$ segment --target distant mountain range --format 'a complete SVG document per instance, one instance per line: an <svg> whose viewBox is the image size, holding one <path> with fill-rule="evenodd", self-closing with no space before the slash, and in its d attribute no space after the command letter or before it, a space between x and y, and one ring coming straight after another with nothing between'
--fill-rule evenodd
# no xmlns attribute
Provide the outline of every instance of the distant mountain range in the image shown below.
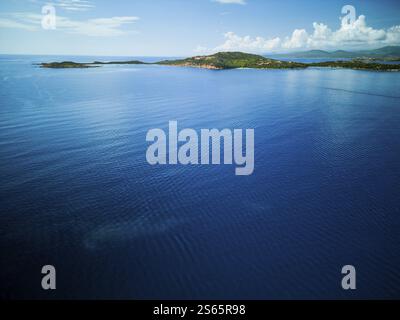
<svg viewBox="0 0 400 320"><path fill-rule="evenodd" d="M349 51L339 50L330 52L321 50L313 50L301 52L283 54L265 55L267 56L277 58L290 58L294 59L298 58L311 59L334 59L347 58L351 59L362 58L378 59L389 60L400 60L400 46L387 46L385 47L373 50L354 51Z"/></svg>

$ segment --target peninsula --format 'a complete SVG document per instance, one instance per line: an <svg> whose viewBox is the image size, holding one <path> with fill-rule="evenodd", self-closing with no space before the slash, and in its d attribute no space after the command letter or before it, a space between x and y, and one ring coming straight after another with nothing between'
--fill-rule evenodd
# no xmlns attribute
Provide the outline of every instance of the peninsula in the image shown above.
<svg viewBox="0 0 400 320"><path fill-rule="evenodd" d="M89 63L80 63L68 61L62 62L41 63L39 67L46 68L53 68L57 69L64 68L84 68L99 67L103 65L145 65L161 65L170 66L191 67L214 70L220 70L246 68L257 69L303 69L311 67L330 68L342 68L359 70L382 71L400 71L400 64L388 64L378 63L357 59L346 61L330 61L314 63L305 63L272 59L257 55L239 52L221 52L212 55L202 56L197 56L189 58L177 60L166 60L153 63L148 63L136 60L128 61L102 62L97 61Z"/></svg>

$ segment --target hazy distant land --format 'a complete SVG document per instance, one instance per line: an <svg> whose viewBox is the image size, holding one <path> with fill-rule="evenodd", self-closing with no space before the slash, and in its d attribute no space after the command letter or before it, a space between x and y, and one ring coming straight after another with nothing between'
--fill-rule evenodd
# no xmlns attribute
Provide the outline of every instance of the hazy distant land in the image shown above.
<svg viewBox="0 0 400 320"><path fill-rule="evenodd" d="M372 50L352 51L337 50L335 51L313 50L298 52L282 54L275 54L270 56L276 59L356 59L376 61L400 61L400 46L387 46L381 48Z"/></svg>

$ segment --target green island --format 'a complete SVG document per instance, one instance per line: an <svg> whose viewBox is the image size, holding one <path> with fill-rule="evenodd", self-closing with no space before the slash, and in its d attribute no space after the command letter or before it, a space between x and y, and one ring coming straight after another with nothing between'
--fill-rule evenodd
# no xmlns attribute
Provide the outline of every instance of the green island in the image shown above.
<svg viewBox="0 0 400 320"><path fill-rule="evenodd" d="M138 65L140 64L153 65L178 66L183 67L191 67L214 70L238 69L242 68L261 69L303 69L311 67L328 68L340 68L360 70L381 71L400 71L400 64L388 64L376 63L373 61L368 61L361 59L355 59L347 61L329 61L313 63L304 63L272 59L257 55L239 52L222 52L211 55L205 56L197 56L189 58L176 60L166 60L153 63L147 63L137 60L127 61L101 62L97 61L90 63L80 63L68 61L60 62L42 63L38 65L43 68L53 68L57 69L66 68L86 68L99 67L103 65Z"/></svg>
<svg viewBox="0 0 400 320"><path fill-rule="evenodd" d="M63 61L65 62L60 62L40 63L39 65L40 67L45 68L61 69L68 68L88 68L97 67L96 65L89 63L80 63L69 61Z"/></svg>
<svg viewBox="0 0 400 320"><path fill-rule="evenodd" d="M156 63L162 65L179 66L196 67L201 68L218 70L243 68L264 69L283 69L304 68L308 66L306 64L288 61L282 61L263 57L263 56L238 52L222 52L207 56L198 56L180 60L168 60Z"/></svg>
<svg viewBox="0 0 400 320"><path fill-rule="evenodd" d="M122 64L120 65L136 64L134 65L141 64L147 64L147 63L135 60L131 60L133 61L119 61L105 62L101 62L97 61L89 63L81 63L69 61L57 62L44 63L40 63L39 66L43 68L52 68L56 69L73 68L92 68L99 67L102 65L115 65Z"/></svg>

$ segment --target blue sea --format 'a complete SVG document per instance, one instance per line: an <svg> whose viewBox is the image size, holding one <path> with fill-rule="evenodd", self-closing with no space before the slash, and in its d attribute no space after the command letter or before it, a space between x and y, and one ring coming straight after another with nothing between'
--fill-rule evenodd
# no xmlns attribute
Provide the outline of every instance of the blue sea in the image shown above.
<svg viewBox="0 0 400 320"><path fill-rule="evenodd" d="M68 60L80 61L109 60L113 57L65 57L3 56L0 61L0 298L53 299L368 299L400 298L400 73L389 73L328 69L286 70L235 70L219 71L148 65L113 65L90 69L41 69L33 63ZM146 132L154 128L167 129L170 120L177 120L179 128L255 129L255 172L249 176L236 176L232 165L186 166L180 165L150 166L146 160ZM54 265L57 272L57 288L54 292L41 289L42 265ZM342 268L351 264L357 269L357 289L346 291L341 288Z"/></svg>

